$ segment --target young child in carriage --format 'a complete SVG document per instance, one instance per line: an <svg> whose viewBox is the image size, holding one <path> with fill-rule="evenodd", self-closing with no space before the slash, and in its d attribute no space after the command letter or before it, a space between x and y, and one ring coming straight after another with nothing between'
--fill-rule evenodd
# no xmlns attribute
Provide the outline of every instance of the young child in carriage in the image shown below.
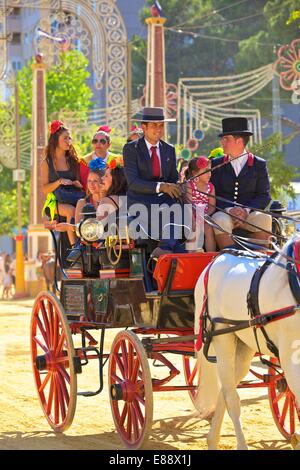
<svg viewBox="0 0 300 470"><path fill-rule="evenodd" d="M186 171L185 176L186 201L192 205L194 209L193 218L195 223L201 223L203 220L203 216L197 219L197 207L204 212L204 215L212 215L215 211L215 189L213 185L210 181L211 171L205 171L210 169L211 164L209 159L203 156L193 158L189 161L188 168ZM213 229L208 223L204 221L204 246L206 251L211 252L216 251L216 244Z"/></svg>

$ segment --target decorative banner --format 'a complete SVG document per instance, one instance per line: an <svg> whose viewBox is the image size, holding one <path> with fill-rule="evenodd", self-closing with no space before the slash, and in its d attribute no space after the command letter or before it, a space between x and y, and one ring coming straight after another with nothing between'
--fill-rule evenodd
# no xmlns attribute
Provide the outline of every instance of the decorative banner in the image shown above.
<svg viewBox="0 0 300 470"><path fill-rule="evenodd" d="M186 160L188 160L190 158L191 154L190 150L185 148L183 149L182 150L180 156Z"/></svg>
<svg viewBox="0 0 300 470"><path fill-rule="evenodd" d="M205 119L203 121L202 119L199 123L199 127L202 129L204 130L202 131L206 131L210 128L210 124L209 120Z"/></svg>
<svg viewBox="0 0 300 470"><path fill-rule="evenodd" d="M295 86L295 82L300 79L300 39L296 39L289 45L283 45L279 50L277 54L278 55L278 59L275 64L275 72L279 75L280 79L280 83L281 87L285 90L290 91L294 90Z"/></svg>
<svg viewBox="0 0 300 470"><path fill-rule="evenodd" d="M194 132L194 138L198 140L198 141L202 141L203 140L205 135L203 130L199 129L196 129Z"/></svg>
<svg viewBox="0 0 300 470"><path fill-rule="evenodd" d="M194 138L190 138L190 140L189 138L186 144L187 148L191 151L195 151L198 147L199 146L199 142L198 140Z"/></svg>

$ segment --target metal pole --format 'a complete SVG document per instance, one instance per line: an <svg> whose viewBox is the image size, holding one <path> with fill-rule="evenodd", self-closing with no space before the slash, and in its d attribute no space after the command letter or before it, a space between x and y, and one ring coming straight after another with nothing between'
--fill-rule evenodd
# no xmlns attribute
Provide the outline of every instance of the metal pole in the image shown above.
<svg viewBox="0 0 300 470"><path fill-rule="evenodd" d="M17 194L18 216L18 234L16 237L16 288L15 297L23 297L25 294L24 262L23 251L23 245L22 224L22 185L21 180L19 175L17 181ZM15 82L15 120L16 142L16 150L17 170L21 170L21 162L20 139L20 132L19 109L19 97L17 79Z"/></svg>
<svg viewBox="0 0 300 470"><path fill-rule="evenodd" d="M18 85L16 81L15 86L15 120L16 142L16 153L17 169L19 170L21 167L21 162L20 139L20 132L19 109L19 98ZM21 182L19 179L17 182L17 193L18 215L18 234L21 235L22 233L22 189Z"/></svg>
<svg viewBox="0 0 300 470"><path fill-rule="evenodd" d="M132 107L131 109L132 103L132 46L130 42L128 42L127 47L127 127L128 135L131 129L131 123Z"/></svg>

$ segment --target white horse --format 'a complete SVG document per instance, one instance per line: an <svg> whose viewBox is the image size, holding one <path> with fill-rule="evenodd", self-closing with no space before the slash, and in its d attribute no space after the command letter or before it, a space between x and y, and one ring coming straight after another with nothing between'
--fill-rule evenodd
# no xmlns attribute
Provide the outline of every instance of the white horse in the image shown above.
<svg viewBox="0 0 300 470"><path fill-rule="evenodd" d="M217 355L217 365L208 363L201 350L197 357L201 375L197 399L195 404L204 419L215 410L208 438L208 449L217 449L219 443L221 427L226 407L233 424L237 440L237 449L247 449L246 443L240 420L240 400L236 388L238 384L248 372L253 355L258 350L252 327L236 332L213 337L210 355ZM261 265L262 261L245 257L237 257L230 254L222 254L214 261L210 270L207 289L208 301L208 311L211 318L221 317L236 320L250 320L246 301L252 277L257 267ZM284 371L286 380L299 405L300 402L300 355L299 351L300 329L300 309L293 315L268 324L265 329L269 337L278 349L281 367ZM262 314L297 304L289 286L288 277L288 271L272 263L266 270L262 277L259 288L259 306ZM204 292L204 278L207 267L199 278L195 288L195 334L199 333L199 318L202 308ZM262 354L272 355L266 345L266 340L258 328L258 339ZM299 443L294 447L300 451L299 433L295 433L294 440ZM286 264L285 258L279 254L276 261ZM223 328L230 325L218 324L215 329ZM283 248L283 253L287 252L289 241ZM292 241L296 241L300 237L295 237Z"/></svg>

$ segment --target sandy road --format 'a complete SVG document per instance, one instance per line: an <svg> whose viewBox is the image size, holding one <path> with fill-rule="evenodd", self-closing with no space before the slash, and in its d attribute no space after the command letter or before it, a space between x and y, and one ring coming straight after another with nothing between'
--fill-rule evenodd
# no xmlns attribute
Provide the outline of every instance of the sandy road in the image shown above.
<svg viewBox="0 0 300 470"><path fill-rule="evenodd" d="M40 408L32 376L30 359L29 330L32 300L2 301L0 307L0 449L108 449L125 449L115 430L109 402L106 375L104 389L101 395L89 398L79 397L73 424L65 434L55 434L49 427ZM154 416L152 432L145 448L156 450L162 449L167 450L179 449L186 450L206 449L206 436L209 429L208 421L200 421L195 415L193 407L187 392L154 393ZM292 449L278 431L273 421L265 389L248 390L240 391L242 398L242 415L246 437L250 449ZM79 390L94 390L98 388L97 363L91 363L78 378ZM222 430L221 449L232 449L236 446L232 424L226 416ZM109 351L111 343L117 331L112 329L106 334L105 350ZM171 358L180 367L181 359L178 355ZM153 368L153 377L158 371Z"/></svg>

